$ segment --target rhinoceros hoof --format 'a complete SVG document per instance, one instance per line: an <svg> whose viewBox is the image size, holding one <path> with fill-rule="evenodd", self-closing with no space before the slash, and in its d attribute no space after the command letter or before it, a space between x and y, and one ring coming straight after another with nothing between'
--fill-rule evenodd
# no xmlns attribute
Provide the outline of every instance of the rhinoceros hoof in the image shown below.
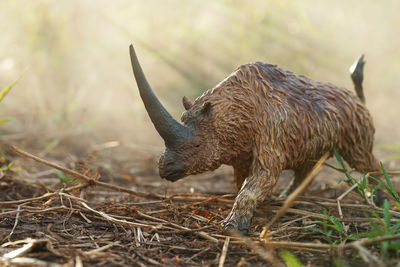
<svg viewBox="0 0 400 267"><path fill-rule="evenodd" d="M251 218L253 216L247 216L249 215L245 216L242 216L238 218L234 219L229 219L230 216L228 216L227 220L226 218L222 224L224 231L229 232L238 232L244 235L248 235L250 226Z"/></svg>

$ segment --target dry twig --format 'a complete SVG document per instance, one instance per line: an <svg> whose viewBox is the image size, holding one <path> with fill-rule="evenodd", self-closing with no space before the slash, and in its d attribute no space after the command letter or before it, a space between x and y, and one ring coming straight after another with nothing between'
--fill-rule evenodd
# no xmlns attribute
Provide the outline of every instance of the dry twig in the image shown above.
<svg viewBox="0 0 400 267"><path fill-rule="evenodd" d="M360 243L356 241L357 242L353 242L352 245L357 251L358 249L359 254L364 261L372 266L384 267L387 266L374 255L364 247L360 245Z"/></svg>
<svg viewBox="0 0 400 267"><path fill-rule="evenodd" d="M88 251L83 252L82 255L87 256L91 255L90 256L98 254L100 252L102 252L110 248L119 244L121 242L117 241L112 243L111 243L102 247Z"/></svg>
<svg viewBox="0 0 400 267"><path fill-rule="evenodd" d="M117 224L130 226L137 227L144 227L151 228L155 229L155 227L150 225L140 223L130 222L125 220L121 220L114 218L107 214L101 211L97 211L90 207L85 203L84 202L80 202L82 206L83 206L87 209L97 214L106 219L106 220Z"/></svg>
<svg viewBox="0 0 400 267"><path fill-rule="evenodd" d="M40 163L61 171L78 179L81 179L93 184L106 188L118 191L123 192L139 197L162 199L164 198L155 194L138 192L133 190L122 187L101 182L79 173L78 172L67 169L56 164L40 158L36 156L26 152L19 149L14 146L11 146L11 149L19 155L25 157L32 159Z"/></svg>
<svg viewBox="0 0 400 267"><path fill-rule="evenodd" d="M244 244L250 248L259 256L265 261L273 266L278 267L285 267L285 264L276 257L272 249L268 250L262 247L250 238L243 236L238 233L234 233L234 236L238 238L240 242ZM274 246L269 246L272 247Z"/></svg>
<svg viewBox="0 0 400 267"><path fill-rule="evenodd" d="M305 191L314 178L320 171L322 168L324 163L329 156L329 153L324 154L321 158L316 164L312 170L307 176L298 188L296 188L294 192L288 196L283 205L270 222L265 226L264 227L262 232L260 235L260 239L264 239L270 227L282 216L283 216L293 203L299 195Z"/></svg>
<svg viewBox="0 0 400 267"><path fill-rule="evenodd" d="M227 253L230 239L230 237L226 237L223 247L220 259L219 258L219 262L218 267L223 267L224 265Z"/></svg>
<svg viewBox="0 0 400 267"><path fill-rule="evenodd" d="M21 209L21 205L18 205L16 217L15 218L15 222L13 227L11 231L1 242L1 244L4 240L9 239L7 240L11 241L10 239L13 234L18 223L18 221Z"/></svg>
<svg viewBox="0 0 400 267"><path fill-rule="evenodd" d="M156 221L165 223L182 230L188 230L193 231L193 230L183 226L170 222L166 221L166 220L154 217L143 213L137 210L137 212L140 216ZM214 238L202 231L196 232L195 230L194 233L202 237L215 243L219 243L218 239Z"/></svg>

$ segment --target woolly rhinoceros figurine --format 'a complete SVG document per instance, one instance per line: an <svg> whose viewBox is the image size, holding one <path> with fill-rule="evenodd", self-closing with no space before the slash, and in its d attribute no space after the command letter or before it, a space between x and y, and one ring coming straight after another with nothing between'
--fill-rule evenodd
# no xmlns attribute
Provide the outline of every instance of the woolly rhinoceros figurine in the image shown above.
<svg viewBox="0 0 400 267"><path fill-rule="evenodd" d="M241 66L216 86L202 94L193 103L183 96L184 111L181 124L173 118L160 102L152 90L144 75L132 45L130 49L131 61L139 92L149 116L160 136L164 139L166 148L159 160L159 175L170 181L176 181L186 176L215 170L223 164L232 165L234 172L234 179L238 193L231 211L223 223L224 229L248 232L253 213L258 203L270 195L282 171L286 169L294 169L295 176L293 184L294 188L299 185L320 158L327 152L332 153L335 144L339 152L351 167L361 172L380 171L380 165L372 153L375 132L372 119L364 103L364 97L362 89L362 71L364 63L362 57L352 75L358 96L345 89L326 83L315 82L306 77L295 75L291 72L283 70L274 65L259 62L246 64Z"/></svg>

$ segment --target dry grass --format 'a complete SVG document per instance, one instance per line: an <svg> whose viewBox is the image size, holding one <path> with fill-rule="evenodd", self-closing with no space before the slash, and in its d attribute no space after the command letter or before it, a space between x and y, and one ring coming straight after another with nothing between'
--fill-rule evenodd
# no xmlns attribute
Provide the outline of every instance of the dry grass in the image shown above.
<svg viewBox="0 0 400 267"><path fill-rule="evenodd" d="M99 175L87 171L75 172L58 165L58 169L80 179L81 183L71 182L56 186L22 179L20 174L9 171L1 178L0 191L1 195L0 208L1 247L0 251L2 263L18 266L26 265L39 266L50 263L54 266L102 266L188 266L210 265L215 266L264 266L266 262L275 266L284 266L284 260L278 254L282 249L289 250L305 264L309 263L313 266L328 266L336 259L355 265L360 264L364 261L377 266L389 263L381 258L379 244L386 240L398 240L400 235L394 235L369 239L355 238L344 239L352 234L371 231L370 220L382 223L379 219L368 219L365 214L372 210L377 214L383 216L384 210L360 203L361 198L352 193L342 198L338 207L337 197L332 197L332 190L325 190L324 197L316 197L311 195L294 198L289 196L291 208L287 208L284 200L269 201L262 204L258 210L249 237L237 236L228 236L222 232L220 224L231 208L234 196L229 194L177 194L163 195L158 186L145 192L153 193L142 193L140 188L133 190L99 181ZM340 238L332 235L334 242L329 243L323 234L310 230L318 226L316 222L326 219L323 210L330 216L335 216L345 229L341 242L335 242ZM280 216L259 241L262 228L274 214ZM31 155L29 157L53 167L55 164ZM391 211L393 221L399 221L400 212ZM19 155L30 155L17 149ZM283 213L279 210L283 207L287 210Z"/></svg>

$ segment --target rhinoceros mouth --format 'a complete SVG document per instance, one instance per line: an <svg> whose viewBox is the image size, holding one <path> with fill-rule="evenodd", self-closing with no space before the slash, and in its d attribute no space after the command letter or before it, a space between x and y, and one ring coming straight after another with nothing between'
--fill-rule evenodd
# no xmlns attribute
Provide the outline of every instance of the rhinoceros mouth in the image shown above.
<svg viewBox="0 0 400 267"><path fill-rule="evenodd" d="M160 175L162 178L172 182L174 182L183 178L186 176L184 170L178 170L180 171L175 171L160 173Z"/></svg>
<svg viewBox="0 0 400 267"><path fill-rule="evenodd" d="M172 161L166 162L166 158L164 154L160 156L159 165L159 173L160 177L173 182L185 177L186 176L186 172L183 165L176 161Z"/></svg>

